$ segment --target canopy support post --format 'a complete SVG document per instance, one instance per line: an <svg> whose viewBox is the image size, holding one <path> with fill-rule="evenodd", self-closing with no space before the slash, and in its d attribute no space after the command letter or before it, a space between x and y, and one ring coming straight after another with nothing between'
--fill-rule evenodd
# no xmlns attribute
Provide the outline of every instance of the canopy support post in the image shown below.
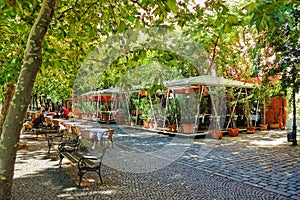
<svg viewBox="0 0 300 200"><path fill-rule="evenodd" d="M157 123L156 118L154 111L152 101L150 93L149 96L148 94L150 102L152 113L153 118L155 125L155 127L157 127Z"/></svg>
<svg viewBox="0 0 300 200"><path fill-rule="evenodd" d="M233 119L232 120L237 104L238 100L240 96L242 89L241 87L238 94L237 100L234 105L233 109L231 113L229 121L226 128L227 130L230 124Z"/></svg>
<svg viewBox="0 0 300 200"><path fill-rule="evenodd" d="M194 134L197 130L195 130L199 127L197 126L199 123L199 118L200 108L202 100L202 99L204 88L202 85L201 88L200 97L198 102L199 102L197 109L196 118L195 117L194 131L193 130ZM200 88L199 86L199 90L200 92Z"/></svg>

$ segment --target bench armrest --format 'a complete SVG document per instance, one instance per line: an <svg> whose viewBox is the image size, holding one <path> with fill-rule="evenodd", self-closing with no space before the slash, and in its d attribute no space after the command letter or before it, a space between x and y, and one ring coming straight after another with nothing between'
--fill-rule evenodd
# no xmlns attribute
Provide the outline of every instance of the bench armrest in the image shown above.
<svg viewBox="0 0 300 200"><path fill-rule="evenodd" d="M78 162L78 169L83 169L87 167L88 168L92 168L97 167L97 163L99 163L95 160L99 160L96 157L86 156L82 157L81 157Z"/></svg>
<svg viewBox="0 0 300 200"><path fill-rule="evenodd" d="M67 143L63 142L58 145L58 149L60 153L65 152L75 152L77 150L77 146L79 146L75 143Z"/></svg>

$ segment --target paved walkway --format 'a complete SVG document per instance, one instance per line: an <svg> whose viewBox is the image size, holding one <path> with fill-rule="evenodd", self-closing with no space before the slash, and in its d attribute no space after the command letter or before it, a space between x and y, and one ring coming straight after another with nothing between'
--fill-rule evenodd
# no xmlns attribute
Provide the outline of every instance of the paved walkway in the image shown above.
<svg viewBox="0 0 300 200"><path fill-rule="evenodd" d="M28 148L18 152L13 189L14 199L124 199L263 199L300 199L300 147L295 147L286 142L286 131L258 131L254 134L241 133L238 137L224 136L222 140L202 139L186 139L175 137L171 137L141 130L129 129L115 127L116 131L114 138L114 148L110 147L105 156L102 172L105 184L99 185L97 176L93 174L87 174L82 183L83 188L77 188L78 179L76 166L70 165L64 160L63 168L59 169L57 152L53 150L47 155L47 144L41 136L38 140L28 138L24 135Z"/></svg>

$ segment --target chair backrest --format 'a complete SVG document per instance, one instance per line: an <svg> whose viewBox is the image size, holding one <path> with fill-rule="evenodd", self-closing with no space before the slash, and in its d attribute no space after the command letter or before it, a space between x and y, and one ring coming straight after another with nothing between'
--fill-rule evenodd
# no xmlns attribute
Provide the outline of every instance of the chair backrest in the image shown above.
<svg viewBox="0 0 300 200"><path fill-rule="evenodd" d="M75 126L71 126L72 134L79 135L80 135L78 128Z"/></svg>
<svg viewBox="0 0 300 200"><path fill-rule="evenodd" d="M109 129L109 135L107 139L111 141L112 141L112 138L115 130L113 129Z"/></svg>
<svg viewBox="0 0 300 200"><path fill-rule="evenodd" d="M52 120L52 122L54 126L54 127L59 128L60 124L59 126L59 121L55 120Z"/></svg>
<svg viewBox="0 0 300 200"><path fill-rule="evenodd" d="M52 123L52 119L51 121L48 117L45 117L45 122L49 125L53 124Z"/></svg>

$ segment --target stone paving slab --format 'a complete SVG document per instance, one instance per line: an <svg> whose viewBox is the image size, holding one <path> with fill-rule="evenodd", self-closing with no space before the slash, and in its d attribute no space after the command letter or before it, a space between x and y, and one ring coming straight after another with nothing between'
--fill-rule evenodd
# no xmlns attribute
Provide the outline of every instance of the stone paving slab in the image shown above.
<svg viewBox="0 0 300 200"><path fill-rule="evenodd" d="M145 131L129 129L115 127L116 131L114 138L115 148L109 148L104 160L103 175L104 185L100 185L97 176L90 174L84 177L82 189L77 187L78 180L76 166L70 165L65 161L62 169L58 169L58 157L55 151L47 155L47 143L41 138L37 140L26 140L29 148L18 152L17 161L15 171L13 190L14 199L300 199L300 176L299 147L292 147L286 141L286 131L275 131L257 132L253 135L241 134L237 137L224 136L222 140L216 141L205 139L190 139L176 138Z"/></svg>

